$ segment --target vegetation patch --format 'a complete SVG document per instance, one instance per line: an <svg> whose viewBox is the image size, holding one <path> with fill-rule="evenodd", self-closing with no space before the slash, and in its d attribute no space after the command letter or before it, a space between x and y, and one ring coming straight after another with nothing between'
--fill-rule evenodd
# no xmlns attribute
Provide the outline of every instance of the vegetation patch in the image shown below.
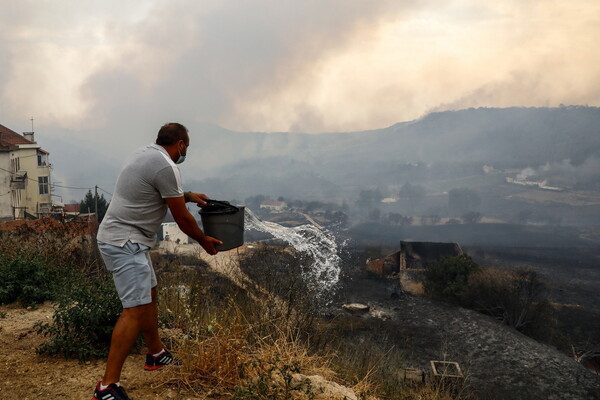
<svg viewBox="0 0 600 400"><path fill-rule="evenodd" d="M112 332L122 310L122 306L111 279L103 274L91 279L81 276L73 280L71 285L65 286L54 301L55 309L51 323L39 322L35 325L38 333L48 337L48 341L37 349L40 354L46 353L52 355L58 354L68 358L75 358L82 361L107 356L110 345Z"/></svg>

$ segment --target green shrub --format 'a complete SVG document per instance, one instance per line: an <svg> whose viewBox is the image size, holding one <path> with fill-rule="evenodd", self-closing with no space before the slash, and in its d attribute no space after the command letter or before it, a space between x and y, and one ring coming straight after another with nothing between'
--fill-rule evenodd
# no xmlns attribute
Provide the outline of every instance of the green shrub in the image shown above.
<svg viewBox="0 0 600 400"><path fill-rule="evenodd" d="M46 336L50 339L38 348L38 353L60 354L67 358L76 358L83 361L93 358L106 356L109 350L112 331L122 310L122 306L111 279L105 274L101 274L95 278L91 279L81 276L65 289L55 300L55 310L52 323L37 322L36 326L38 333Z"/></svg>
<svg viewBox="0 0 600 400"><path fill-rule="evenodd" d="M11 259L4 257L0 257L0 303L4 304L19 301L25 306L29 306L41 303L45 301L54 299L58 288L67 277L65 273L61 271L55 266L47 263L39 259L20 256Z"/></svg>
<svg viewBox="0 0 600 400"><path fill-rule="evenodd" d="M467 254L456 256L451 256L443 257L429 265L426 270L424 276L424 287L425 293L432 297L442 299L458 302L462 293L465 289L467 285L469 277L472 273L480 270L479 265L472 260Z"/></svg>

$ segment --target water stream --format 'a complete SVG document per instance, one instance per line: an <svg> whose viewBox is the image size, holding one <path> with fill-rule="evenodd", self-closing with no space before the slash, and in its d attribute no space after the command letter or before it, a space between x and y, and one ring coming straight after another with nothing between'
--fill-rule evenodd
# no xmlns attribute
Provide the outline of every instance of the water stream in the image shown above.
<svg viewBox="0 0 600 400"><path fill-rule="evenodd" d="M309 267L303 278L315 286L317 295L324 294L330 291L339 280L340 270L340 258L338 255L338 247L332 234L324 230L319 229L313 225L307 224L295 227L285 227L274 222L264 221L259 218L250 210L245 208L245 230L255 230L267 233L278 239L283 240L297 250L310 256L313 262Z"/></svg>

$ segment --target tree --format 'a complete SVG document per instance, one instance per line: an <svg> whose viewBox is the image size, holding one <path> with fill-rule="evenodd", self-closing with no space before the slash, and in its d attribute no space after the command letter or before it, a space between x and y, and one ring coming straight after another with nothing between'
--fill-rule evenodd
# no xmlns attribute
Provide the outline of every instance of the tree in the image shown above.
<svg viewBox="0 0 600 400"><path fill-rule="evenodd" d="M457 218L453 218L451 219L450 219L444 224L449 225L455 225L460 224L460 220L456 219Z"/></svg>
<svg viewBox="0 0 600 400"><path fill-rule="evenodd" d="M90 189L82 201L80 203L80 213L94 213L96 208L96 201L97 199L98 213L98 221L101 222L105 215L109 204L107 200L105 199L103 193L99 196L96 194L92 194Z"/></svg>
<svg viewBox="0 0 600 400"><path fill-rule="evenodd" d="M256 196L252 196L245 199L244 202L248 208L254 209L256 210L260 209L260 204L267 199L266 196L262 195L254 195Z"/></svg>
<svg viewBox="0 0 600 400"><path fill-rule="evenodd" d="M391 212L389 213L388 214L388 221L390 225L399 225L401 222L403 218L402 214Z"/></svg>
<svg viewBox="0 0 600 400"><path fill-rule="evenodd" d="M482 216L479 212L469 211L461 216L461 220L462 219L464 223L476 223L480 221L482 217Z"/></svg>
<svg viewBox="0 0 600 400"><path fill-rule="evenodd" d="M427 267L423 281L425 292L430 296L437 298L453 301L459 301L463 292L466 290L468 281L471 274L481 269L481 267L467 255L463 254L458 256L449 256L443 257L432 263Z"/></svg>
<svg viewBox="0 0 600 400"><path fill-rule="evenodd" d="M366 207L370 207L378 203L382 200L383 196L377 188L376 190L362 190L359 194L359 200L358 198L359 205Z"/></svg>
<svg viewBox="0 0 600 400"><path fill-rule="evenodd" d="M404 216L401 221L400 225L403 226L408 226L412 225L413 221L413 217L409 216Z"/></svg>
<svg viewBox="0 0 600 400"><path fill-rule="evenodd" d="M369 213L369 219L373 221L379 222L381 218L381 212L379 208L373 208Z"/></svg>
<svg viewBox="0 0 600 400"><path fill-rule="evenodd" d="M405 183L401 188L399 192L399 198L406 202L410 210L412 210L425 198L426 194L426 190L422 186L418 185L412 185L409 183Z"/></svg>
<svg viewBox="0 0 600 400"><path fill-rule="evenodd" d="M556 322L554 316L554 309L547 297L547 286L533 269L519 268L512 270L504 270L489 268L485 268L471 275L466 289L461 295L461 304L466 307L471 308L494 317L503 323L537 339L545 340L551 336Z"/></svg>
<svg viewBox="0 0 600 400"><path fill-rule="evenodd" d="M421 217L421 221L423 225L437 225L441 220L440 216L437 214L431 214L429 215L425 215Z"/></svg>

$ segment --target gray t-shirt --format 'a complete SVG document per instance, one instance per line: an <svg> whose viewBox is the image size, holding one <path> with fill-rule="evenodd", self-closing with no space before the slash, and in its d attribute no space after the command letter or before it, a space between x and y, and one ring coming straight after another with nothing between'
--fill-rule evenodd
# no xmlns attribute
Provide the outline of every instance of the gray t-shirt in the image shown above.
<svg viewBox="0 0 600 400"><path fill-rule="evenodd" d="M114 193L106 214L99 228L97 239L102 242L121 247L128 241L139 243L152 247L156 241L156 234L167 212L167 206L165 198L183 197L183 191L179 169L162 146L151 144L138 149L126 160L125 164L118 177Z"/></svg>

